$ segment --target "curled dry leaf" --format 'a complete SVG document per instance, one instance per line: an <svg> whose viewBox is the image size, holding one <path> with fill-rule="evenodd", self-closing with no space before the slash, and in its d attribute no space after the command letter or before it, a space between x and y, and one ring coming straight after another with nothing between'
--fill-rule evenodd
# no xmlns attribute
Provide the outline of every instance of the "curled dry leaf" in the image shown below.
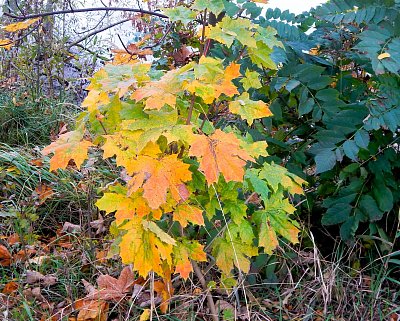
<svg viewBox="0 0 400 321"><path fill-rule="evenodd" d="M81 226L73 224L69 222L65 222L63 225L62 232L65 233L80 233L82 230Z"/></svg>
<svg viewBox="0 0 400 321"><path fill-rule="evenodd" d="M58 280L56 276L51 275L47 275L45 276L42 274L36 271L33 271L30 270L26 271L26 281L24 281L28 284L42 283L44 286L50 286L56 284Z"/></svg>
<svg viewBox="0 0 400 321"><path fill-rule="evenodd" d="M99 214L99 218L97 220L90 222L90 225L91 227L96 229L96 230L95 234L97 235L102 233L106 231L107 230L105 226L104 225L104 220L101 214Z"/></svg>
<svg viewBox="0 0 400 321"><path fill-rule="evenodd" d="M7 266L11 265L11 261L12 257L10 253L6 247L2 245L0 245L0 265L3 266Z"/></svg>

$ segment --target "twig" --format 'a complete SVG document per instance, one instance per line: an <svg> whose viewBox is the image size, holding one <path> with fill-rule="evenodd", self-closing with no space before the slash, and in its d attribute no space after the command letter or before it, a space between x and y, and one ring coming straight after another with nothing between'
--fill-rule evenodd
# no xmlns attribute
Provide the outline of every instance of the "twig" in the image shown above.
<svg viewBox="0 0 400 321"><path fill-rule="evenodd" d="M89 33L77 40L67 46L68 50L69 49L73 47L76 46L81 42L92 36L102 32L113 27L126 22L130 20L131 19L125 19L112 24L107 26L103 28L95 30Z"/></svg>
<svg viewBox="0 0 400 321"><path fill-rule="evenodd" d="M22 20L35 18L42 17L57 15L61 14L78 13L84 12L103 11L115 11L132 12L151 15L166 19L168 19L168 16L157 12L139 9L132 8L116 7L95 7L93 8L86 8L70 9L48 12L46 12L21 16L5 12L4 15L12 18Z"/></svg>

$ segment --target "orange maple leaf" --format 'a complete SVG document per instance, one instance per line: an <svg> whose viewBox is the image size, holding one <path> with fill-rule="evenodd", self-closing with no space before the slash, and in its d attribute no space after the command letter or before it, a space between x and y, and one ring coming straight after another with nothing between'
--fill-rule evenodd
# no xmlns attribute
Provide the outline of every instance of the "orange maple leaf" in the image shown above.
<svg viewBox="0 0 400 321"><path fill-rule="evenodd" d="M204 251L204 246L195 241L182 240L182 242L178 242L174 248L174 255L175 273L179 273L184 279L188 279L189 275L193 270L190 260L200 261L203 262L207 261L206 253Z"/></svg>
<svg viewBox="0 0 400 321"><path fill-rule="evenodd" d="M50 171L66 168L70 160L74 160L77 167L80 168L82 164L88 157L88 148L94 145L87 140L83 140L83 131L77 130L60 135L57 141L53 142L42 150L42 155L47 155L54 152L54 156L50 159Z"/></svg>
<svg viewBox="0 0 400 321"><path fill-rule="evenodd" d="M181 225L182 227L186 227L188 225L188 221L199 225L204 225L203 210L191 205L189 205L183 204L185 205L180 205L176 208L174 212L173 219L174 221L178 221Z"/></svg>
<svg viewBox="0 0 400 321"><path fill-rule="evenodd" d="M155 158L150 151L149 155L139 155L136 160L132 160L130 168L132 169L133 178L128 183L128 194L135 192L141 187L143 187L143 197L147 200L148 204L152 209L156 209L166 202L167 198L167 191L169 190L176 202L180 202L186 200L188 196L187 190L184 185L184 183L190 181L192 176L189 170L189 164L186 164L181 161L176 154L170 155L160 158Z"/></svg>
<svg viewBox="0 0 400 321"><path fill-rule="evenodd" d="M196 138L189 151L189 155L198 157L200 162L199 170L203 172L209 185L218 181L220 172L224 177L226 181L243 181L244 171L244 167L247 161L255 161L246 151L241 148L239 139L232 133L226 133L218 129L211 136L201 135L196 135Z"/></svg>

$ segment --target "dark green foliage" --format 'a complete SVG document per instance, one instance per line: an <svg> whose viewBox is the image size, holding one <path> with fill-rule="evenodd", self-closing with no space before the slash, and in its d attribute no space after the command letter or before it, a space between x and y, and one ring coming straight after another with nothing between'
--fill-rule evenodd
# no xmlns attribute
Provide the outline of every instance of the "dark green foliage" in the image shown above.
<svg viewBox="0 0 400 321"><path fill-rule="evenodd" d="M340 236L345 240L352 240L357 233L375 233L383 228L389 236L394 234L390 224L385 226L380 221L395 222L400 203L399 179L400 175L399 139L398 134L400 123L400 1L332 0L312 11L298 16L278 10L269 10L257 22L263 26L272 26L277 29L279 38L285 46L285 54L276 49L275 61L283 64L276 75L266 75L268 87L260 97L271 100L271 108L275 115L274 119L262 121L264 126L248 130L256 140L260 132L267 131L274 136L269 140L271 160L284 162L291 171L308 178L311 188L308 196L313 218L321 220L319 213L323 212L322 225L340 225ZM315 30L310 34L305 32L315 23Z"/></svg>

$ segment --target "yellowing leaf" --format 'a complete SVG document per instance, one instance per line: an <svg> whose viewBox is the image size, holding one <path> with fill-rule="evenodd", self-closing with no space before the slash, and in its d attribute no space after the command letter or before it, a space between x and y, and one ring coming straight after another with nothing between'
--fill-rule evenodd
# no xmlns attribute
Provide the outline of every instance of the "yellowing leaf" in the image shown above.
<svg viewBox="0 0 400 321"><path fill-rule="evenodd" d="M249 93L245 92L233 101L229 103L229 108L232 113L238 114L244 119L248 120L248 121L251 126L255 119L272 116L272 113L269 108L268 104L267 104L260 100L258 101L254 101L249 99Z"/></svg>
<svg viewBox="0 0 400 321"><path fill-rule="evenodd" d="M239 40L242 44L251 48L256 48L256 41L254 38L254 32L251 30L256 27L250 20L241 18L237 19L233 19L227 16L225 16L222 20L213 27L211 27L207 35L208 37L226 45L229 47L231 46L234 40Z"/></svg>
<svg viewBox="0 0 400 321"><path fill-rule="evenodd" d="M182 84L182 80L178 76L184 71L180 69L168 71L160 80L150 82L143 87L137 89L130 97L138 101L140 101L146 98L145 109L155 109L160 110L164 105L168 105L175 108L176 102L176 98L179 93L183 91Z"/></svg>
<svg viewBox="0 0 400 321"><path fill-rule="evenodd" d="M7 39L0 39L0 48L6 48L4 49L9 50L14 44L12 40L5 38Z"/></svg>
<svg viewBox="0 0 400 321"><path fill-rule="evenodd" d="M168 155L159 159L156 155L150 153L147 155L141 155L137 157L137 159L131 161L131 168L133 177L128 183L129 195L142 187L144 191L143 196L147 201L151 208L156 209L166 202L167 196L167 191L169 191L174 199L178 202L186 199L188 195L183 195L182 191L183 191L182 185L191 180L191 173L189 170L189 165L184 163L175 155Z"/></svg>
<svg viewBox="0 0 400 321"><path fill-rule="evenodd" d="M247 152L240 148L240 142L233 133L225 133L218 129L215 133L209 136L201 135L196 135L196 138L189 151L189 156L195 156L199 159L200 165L199 170L203 172L209 185L216 182L219 177L219 173L223 175L226 181L243 181L244 167L247 161L255 161Z"/></svg>
<svg viewBox="0 0 400 321"><path fill-rule="evenodd" d="M86 98L84 100L81 105L83 107L87 107L89 112L91 112L98 109L99 106L106 104L108 104L110 101L109 97L107 93L103 91L91 90L88 94Z"/></svg>
<svg viewBox="0 0 400 321"><path fill-rule="evenodd" d="M189 221L190 222L199 225L204 225L203 210L191 205L187 205L185 204L183 205L179 205L175 210L173 215L173 219L174 221L178 221L181 225L182 227L186 227Z"/></svg>
<svg viewBox="0 0 400 321"><path fill-rule="evenodd" d="M190 259L197 261L203 262L207 260L206 254L203 249L203 245L202 245L195 241L182 240L181 242L178 242L176 247L174 247L174 255L175 273L179 273L185 280L189 277L189 275L193 270L192 265Z"/></svg>
<svg viewBox="0 0 400 321"><path fill-rule="evenodd" d="M88 155L88 148L94 145L87 140L83 140L83 131L77 130L60 135L57 141L53 142L42 150L42 155L47 155L51 153L55 153L54 154L50 161L50 171L58 169L65 169L67 166L70 160L74 160L77 167L80 168L83 162L87 159Z"/></svg>
<svg viewBox="0 0 400 321"><path fill-rule="evenodd" d="M232 97L238 93L237 87L232 83L232 80L240 76L240 64L232 63L224 70L221 60L202 56L200 59L198 64L194 66L194 73L195 79L192 81L187 81L183 84L184 88L190 92L195 94L203 99L206 104L210 104L222 94Z"/></svg>
<svg viewBox="0 0 400 321"><path fill-rule="evenodd" d="M250 271L250 262L249 258L258 254L258 251L256 247L242 243L241 240L233 240L233 242L228 241L224 238L219 238L214 241L213 246L212 253L216 260L216 264L221 270L225 275L229 275L232 270L235 266L242 271L246 273Z"/></svg>
<svg viewBox="0 0 400 321"><path fill-rule="evenodd" d="M245 74L245 78L242 79L241 82L243 84L243 88L247 91L251 88L255 88L258 89L262 87L262 85L259 79L259 73L254 71L249 71L251 70L247 69Z"/></svg>
<svg viewBox="0 0 400 321"><path fill-rule="evenodd" d="M382 54L378 55L378 59L381 60L386 58L390 58L391 57L390 53L386 52L384 53L380 53Z"/></svg>
<svg viewBox="0 0 400 321"><path fill-rule="evenodd" d="M208 11L212 12L216 15L220 14L225 8L223 1L224 0L197 0L193 3L192 8L201 11L208 9Z"/></svg>
<svg viewBox="0 0 400 321"><path fill-rule="evenodd" d="M152 209L148 205L146 200L141 195L142 191L141 189L132 195L127 197L127 189L121 186L117 186L112 188L111 192L104 193L104 195L96 202L96 206L107 213L115 212L116 222L119 226L125 219L131 219L136 216L143 217L148 215L152 213ZM153 216L158 218L162 215L160 211L153 212Z"/></svg>
<svg viewBox="0 0 400 321"><path fill-rule="evenodd" d="M166 262L170 267L172 264L172 255L173 245L168 243L162 242L158 236L149 229L144 228L142 219L135 216L134 218L120 228L127 230L127 233L123 235L120 244L120 255L124 264L133 264L133 269L137 271L140 276L147 277L148 272L153 271L159 275L164 276L163 262Z"/></svg>
<svg viewBox="0 0 400 321"><path fill-rule="evenodd" d="M11 24L7 25L8 26L3 27L4 30L10 32L15 32L17 31L26 29L34 23L40 20L40 18L36 18L34 19L29 19L24 21Z"/></svg>

